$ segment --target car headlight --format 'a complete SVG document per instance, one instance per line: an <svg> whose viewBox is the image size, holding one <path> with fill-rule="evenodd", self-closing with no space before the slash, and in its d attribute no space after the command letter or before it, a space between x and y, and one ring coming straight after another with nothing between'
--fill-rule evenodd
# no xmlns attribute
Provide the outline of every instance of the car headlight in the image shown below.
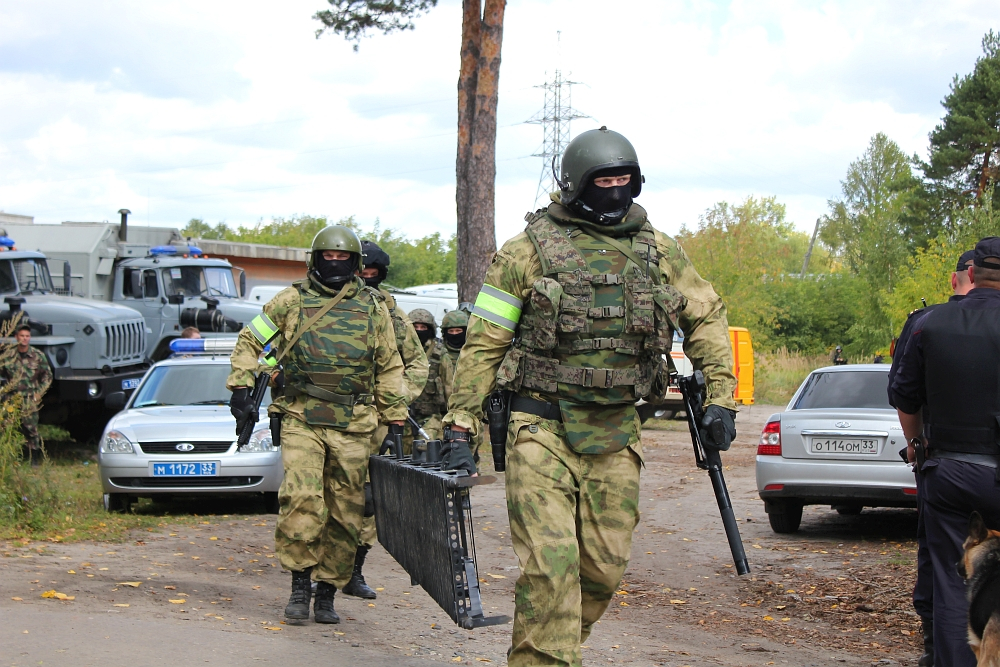
<svg viewBox="0 0 1000 667"><path fill-rule="evenodd" d="M117 430L112 430L107 432L101 440L100 451L103 453L134 453L134 449L132 444L127 437Z"/></svg>
<svg viewBox="0 0 1000 667"><path fill-rule="evenodd" d="M254 432L249 439L246 445L242 446L239 451L244 452L269 452L274 450L271 432L269 427L265 427Z"/></svg>

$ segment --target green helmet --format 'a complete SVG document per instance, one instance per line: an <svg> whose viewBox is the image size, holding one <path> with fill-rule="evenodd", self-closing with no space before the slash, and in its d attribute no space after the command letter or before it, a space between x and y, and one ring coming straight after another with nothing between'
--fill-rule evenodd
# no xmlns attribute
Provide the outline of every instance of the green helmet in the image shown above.
<svg viewBox="0 0 1000 667"><path fill-rule="evenodd" d="M308 256L307 265L310 270L314 270L314 256L317 251L328 250L341 250L358 255L360 260L363 255L361 242L355 232L345 226L336 225L326 227L318 232L311 243L311 251Z"/></svg>
<svg viewBox="0 0 1000 667"><path fill-rule="evenodd" d="M583 132L571 141L564 152L561 165L561 173L555 178L561 190L561 202L565 205L571 204L578 199L585 187L596 172L608 169L628 169L632 170L631 191L633 199L640 194L643 179L634 147L624 136L603 126L599 129ZM555 167L553 159L553 172Z"/></svg>
<svg viewBox="0 0 1000 667"><path fill-rule="evenodd" d="M455 327L467 328L469 324L469 317L464 311L458 310L452 310L445 314L442 321L442 329L457 328Z"/></svg>
<svg viewBox="0 0 1000 667"><path fill-rule="evenodd" d="M418 308L409 312L408 316L413 324L421 323L427 325L431 330L436 332L437 326L433 315L429 310Z"/></svg>

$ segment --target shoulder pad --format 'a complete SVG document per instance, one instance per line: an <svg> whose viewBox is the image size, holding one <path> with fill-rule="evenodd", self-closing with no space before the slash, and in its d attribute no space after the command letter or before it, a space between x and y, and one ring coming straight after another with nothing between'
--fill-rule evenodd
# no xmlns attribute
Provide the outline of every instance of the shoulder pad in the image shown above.
<svg viewBox="0 0 1000 667"><path fill-rule="evenodd" d="M385 302L386 300L385 296L376 288L373 288L366 285L361 289L366 292L378 302Z"/></svg>
<svg viewBox="0 0 1000 667"><path fill-rule="evenodd" d="M533 212L526 213L524 219L529 225L533 222L545 216L546 209L544 207Z"/></svg>

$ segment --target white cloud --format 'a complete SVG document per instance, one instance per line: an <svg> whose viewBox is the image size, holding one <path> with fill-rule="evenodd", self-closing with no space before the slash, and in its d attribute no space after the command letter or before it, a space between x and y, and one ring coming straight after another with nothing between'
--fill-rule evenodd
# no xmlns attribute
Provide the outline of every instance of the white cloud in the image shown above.
<svg viewBox="0 0 1000 667"><path fill-rule="evenodd" d="M132 209L139 223L183 225L191 216L237 224L302 213L375 220L411 235L454 231L455 95L461 13L459 0L442 0L411 32L362 40L359 53L337 35L315 39L312 14L326 5L322 0L135 3L113 0L94 8L40 0L0 8L0 125L0 209L37 216L40 221L108 219L122 206ZM672 233L719 200L739 201L750 195L775 195L788 206L789 217L806 232L839 189L840 179L874 133L883 130L908 152L923 153L953 74L970 71L994 7L987 0L893 3L833 0L821 3L768 0L721 2L642 0L618 4L599 0L510 0L505 26L498 136L497 232L502 241L522 228L524 211L531 210L541 165L531 154L540 146L541 128L521 124L541 107L540 83L558 66L586 85L574 87L574 106L595 119L574 122L576 132L604 123L625 133L636 146L648 180L640 201L662 229Z"/></svg>

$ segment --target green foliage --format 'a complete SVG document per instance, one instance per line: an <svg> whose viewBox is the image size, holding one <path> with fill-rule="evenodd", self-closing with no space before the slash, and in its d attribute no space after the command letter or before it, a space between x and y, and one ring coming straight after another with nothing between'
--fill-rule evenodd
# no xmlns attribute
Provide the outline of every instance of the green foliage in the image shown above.
<svg viewBox="0 0 1000 667"><path fill-rule="evenodd" d="M788 351L782 347L771 352L759 350L755 350L755 371L754 376L755 392L755 402L759 404L785 405L808 374L817 368L829 365L831 358L827 355L812 355Z"/></svg>
<svg viewBox="0 0 1000 667"><path fill-rule="evenodd" d="M942 195L955 204L969 203L970 198L981 203L985 191L996 182L1000 173L1000 76L1000 35L991 30L982 39L983 55L977 59L973 72L962 77L956 75L951 85L951 91L942 102L947 114L930 135L930 161L923 166L926 176L942 186Z"/></svg>
<svg viewBox="0 0 1000 667"><path fill-rule="evenodd" d="M352 217L330 222L324 217L294 216L289 218L274 218L269 223L259 222L253 227L231 228L221 222L213 227L198 219L192 219L180 233L185 236L289 247L310 248L314 236L323 228L332 224L344 225L354 230L361 238L374 241L389 254L391 260L388 281L399 287L431 283L456 282L456 240L454 235L445 239L438 233L411 240L392 229L382 229L378 220L370 231L363 230Z"/></svg>
<svg viewBox="0 0 1000 667"><path fill-rule="evenodd" d="M413 20L437 4L437 0L327 0L333 9L319 11L312 17L322 23L323 27L316 31L317 39L328 30L355 42L354 51L358 50L360 38L369 30L378 30L385 34L414 28Z"/></svg>
<svg viewBox="0 0 1000 667"><path fill-rule="evenodd" d="M845 272L839 272L807 277L801 280L794 276L767 282L762 288L773 308L774 316L772 329L756 337L765 347L780 347L796 353L823 354L838 344L850 346L854 341L850 331L859 317L866 287L860 279Z"/></svg>

